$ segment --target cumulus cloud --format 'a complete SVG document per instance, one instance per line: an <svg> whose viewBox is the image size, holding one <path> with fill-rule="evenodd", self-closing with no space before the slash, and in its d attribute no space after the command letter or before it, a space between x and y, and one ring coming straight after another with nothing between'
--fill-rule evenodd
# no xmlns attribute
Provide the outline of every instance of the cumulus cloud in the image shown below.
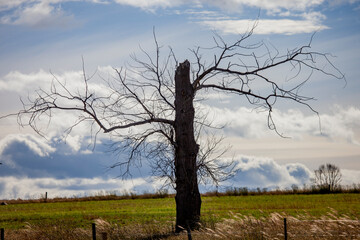
<svg viewBox="0 0 360 240"><path fill-rule="evenodd" d="M198 0L194 1L184 0L148 0L150 1L142 0L115 0L115 2L122 4L130 5L135 7L146 8L152 8L157 7L166 8L183 5L190 4L199 8L206 6L213 6L230 11L241 11L243 7L249 6L256 8L260 8L273 11L274 12L280 11L283 9L301 11L303 11L309 8L318 6L324 2L324 0L301 0L287 1L275 0L277 1L269 0L219 0Z"/></svg>
<svg viewBox="0 0 360 240"><path fill-rule="evenodd" d="M98 177L92 178L69 178L65 179L45 178L32 178L8 176L10 177L0 177L0 199L14 199L18 198L25 199L29 199L40 198L47 191L49 197L59 197L88 196L105 193L113 193L122 194L132 192L140 193L149 192L155 192L161 187L161 182L151 178L139 178L126 180L118 179L111 179Z"/></svg>
<svg viewBox="0 0 360 240"><path fill-rule="evenodd" d="M277 109L273 110L272 115L275 122L280 133L290 137L299 138L305 135L326 137L331 140L342 139L354 144L360 144L356 137L355 130L359 129L360 109L356 107L343 108L342 106L333 106L333 110L328 113L324 113L320 114L320 118L315 114L306 115L302 111L295 109L290 109L286 111L281 111ZM242 107L234 108L210 106L200 103L197 107L197 113L209 112L209 118L214 120L215 125L221 126L226 125L224 130L226 134L234 135L246 138L259 138L273 135L275 133L268 130L267 125L267 112L259 112L247 107ZM26 74L16 71L10 73L0 78L0 90L15 92L21 96L26 98L29 93L34 93L40 86L45 89L50 89L51 84L55 78L68 87L75 95L79 94L84 94L84 83L82 71L70 71L57 74L52 74L43 70L38 70L40 71ZM46 120L44 123L48 137L53 138L62 135L64 131L74 124L78 118L71 112L63 112L60 114L54 114L51 119L52 123L48 126ZM83 124L73 129L71 133L68 137L68 143L74 151L80 151L80 143L84 136L89 136L89 125ZM88 82L90 91L95 93L98 96L109 96L109 89L98 79L93 79ZM199 96L200 98L204 97L210 100L219 99L226 102L230 101L229 95L225 95L220 93L207 93ZM109 67L99 67L98 70L99 75L111 74L114 70ZM204 108L204 112L199 110Z"/></svg>
<svg viewBox="0 0 360 240"><path fill-rule="evenodd" d="M43 85L44 82L49 82L49 79L51 79L50 74L42 70L40 70L36 73L24 74L20 72L16 71L13 71L9 73L1 78L0 79L0 90L7 91L14 91L20 93L25 93L23 92L29 88L27 87L35 86L39 86ZM33 90L35 89L31 89L29 90Z"/></svg>
<svg viewBox="0 0 360 240"><path fill-rule="evenodd" d="M55 4L59 4L61 3L78 1L80 0L11 0L12 1L6 0L0 0L0 11L3 11L24 5L29 5L41 3ZM112 0L81 0L80 1L89 2L90 2L102 4L108 3Z"/></svg>
<svg viewBox="0 0 360 240"><path fill-rule="evenodd" d="M319 5L325 1L323 0L296 0L292 1L268 0L223 0L198 0L194 1L184 0L81 0L84 2L102 3L107 3L114 2L120 4L128 5L136 7L145 8L152 8L156 7L167 8L186 4L190 4L194 6L200 7L206 5L214 6L230 10L238 9L242 6L250 6L258 8L271 9L275 10L277 9L281 9L304 10L310 7L314 7ZM10 1L4 0L0 0L0 10L10 9L16 7L20 6L24 4L45 3L50 3L52 4L79 1L77 0L14 0Z"/></svg>
<svg viewBox="0 0 360 240"><path fill-rule="evenodd" d="M286 111L281 111L275 108L272 113L273 118L279 132L289 137L297 138L301 138L306 135L327 137L330 140L342 140L354 144L359 144L356 135L356 131L360 126L358 119L360 119L360 109L355 107L344 108L340 106L334 106L332 112L320 114L318 118L317 114L307 115L299 110L294 109L290 109ZM259 138L268 137L276 133L269 130L266 123L267 119L267 112L259 112L246 107L241 107L234 109L214 107L205 105L201 107L209 113L209 118L213 119L214 124L220 126L225 125L224 132L230 135L247 138Z"/></svg>
<svg viewBox="0 0 360 240"><path fill-rule="evenodd" d="M56 138L48 140L30 135L11 135L7 136L0 141L0 161L2 164L0 170L0 176L11 176L35 178L46 178L46 177L59 179L72 178L84 178L103 177L110 178L120 176L124 173L123 169L116 168L111 170L111 166L120 161L126 160L126 155L120 154L112 155L110 146L113 142L108 141L98 142L94 150L88 149L87 139L82 139L76 152L68 142L60 141ZM141 170L135 165L131 165L130 173L133 178L146 177L151 171L149 164L145 160L141 165Z"/></svg>
<svg viewBox="0 0 360 240"><path fill-rule="evenodd" d="M170 0L172 1L166 0L115 0L115 2L119 4L128 5L141 8L145 10L153 10L160 7L161 8L167 8L177 6L181 4L183 2L179 0Z"/></svg>
<svg viewBox="0 0 360 240"><path fill-rule="evenodd" d="M259 21L259 27L255 33L262 34L278 33L285 34L307 33L328 28L319 22L321 13L315 13L311 10L325 1L323 0L305 0L283 1L275 1L267 0L263 1L257 0L253 1L245 0L224 0L220 1L208 0L198 0L196 1L182 0L120 0L106 1L92 0L91 2L98 4L105 3L113 3L140 8L143 10L152 12L159 8L164 9L180 7L187 7L196 8L195 10L175 11L177 13L181 13L189 14L193 16L197 15L202 19L199 23L210 28L221 31L226 34L232 33L233 34L243 33L249 24L249 20L239 19L229 19L228 13L234 12L237 13L242 11L246 6L255 9L265 9L268 15L284 16L285 15L294 17L303 15L304 19L300 20L286 19L267 19ZM33 0L31 1L18 0L14 1L4 1L0 3L0 10L12 10L10 14L5 14L0 20L1 24L26 25L34 27L45 27L51 25L67 25L74 20L74 16L64 11L61 7L61 3L72 2L76 0ZM214 7L219 10L213 11L205 10L209 7ZM225 10L225 14L220 12Z"/></svg>
<svg viewBox="0 0 360 240"><path fill-rule="evenodd" d="M132 178L125 180L114 178L122 173L117 169L110 171L109 166L126 157L122 155L117 158L108 153L107 144L98 144L95 151L90 154L83 144L78 152L73 152L67 144L54 141L48 142L41 138L29 135L13 135L2 139L0 143L0 162L4 163L0 166L0 198L37 198L46 191L51 196L82 196L88 194L96 194L102 191L115 191L120 194L125 191L133 191L138 193L149 192L154 192L162 186L162 182L151 176L151 170L147 161L143 161L140 169L132 165L130 170L132 174ZM309 183L313 173L305 165L298 163L279 164L272 158L240 155L232 159L236 162L236 175L220 185L225 189L230 187L267 188L272 189L277 187L287 188L295 184L299 186ZM342 169L343 177L343 184L360 183L360 171ZM209 186L200 186L201 192L209 191ZM218 161L231 161L228 159L221 159Z"/></svg>
<svg viewBox="0 0 360 240"><path fill-rule="evenodd" d="M68 95L58 82L59 82L68 89L74 95L84 96L86 89L84 83L83 71L67 71L57 74L40 69L39 71L30 73L24 73L17 71L13 71L2 77L0 77L0 91L15 92L23 99L35 97L40 88L49 91L52 87L56 87L58 92ZM47 136L51 138L62 135L69 127L74 125L78 121L78 116L76 113L68 111L64 111L60 114L54 114L49 120L45 116L39 120L37 125L40 131L46 131ZM72 130L70 134L65 134L68 139L68 143L73 147L74 151L79 151L79 143L83 137L89 135L89 125L83 124ZM105 86L102 80L98 79L97 76L88 81L88 91L92 92L98 96L109 96L109 88ZM64 106L74 106L77 101L60 101L59 99L58 104L60 103ZM103 74L106 68L102 67L97 71L99 74ZM21 122L26 123L28 119L24 117ZM52 124L48 124L50 120Z"/></svg>
<svg viewBox="0 0 360 240"><path fill-rule="evenodd" d="M60 5L54 6L48 1L32 1L26 3L18 1L17 4L9 5L3 4L3 8L9 8L19 6L16 10L11 13L0 18L0 23L4 24L19 25L25 25L38 28L42 28L50 26L69 26L71 21L72 23L74 19L73 16L68 14L63 11Z"/></svg>
<svg viewBox="0 0 360 240"><path fill-rule="evenodd" d="M56 103L59 106L69 107L73 108L83 104L82 102L75 99L69 100L73 96L77 96L84 97L87 91L93 96L106 98L112 95L112 90L107 86L105 81L99 78L116 78L114 69L107 66L103 67L99 67L91 79L87 83L87 89L84 83L84 75L82 71L68 71L57 74L48 72L41 70L27 74L17 71L11 72L0 78L0 91L14 92L18 94L23 98L25 103L32 102L26 99L36 99L38 92L42 92L42 90L49 92L55 89L60 95L70 97L57 98ZM84 120L87 116L81 111L63 111L52 108L51 115L44 114L34 123L37 131L47 136L50 140L65 139L67 144L75 152L80 151L82 142L87 136L94 137L95 133L99 140L105 135L101 132L98 132L99 128L96 124L92 125L91 121L85 120L79 125L79 119ZM119 118L112 114L102 121L106 124L108 122L113 124L118 123ZM20 122L26 125L29 121L29 115L21 116ZM132 131L144 131L147 126L140 126ZM101 101L98 101L99 105L98 111L102 111ZM116 100L110 98L106 100L110 102ZM65 85L68 90L64 90ZM135 107L131 110L136 111ZM71 127L76 125L73 129Z"/></svg>
<svg viewBox="0 0 360 240"><path fill-rule="evenodd" d="M320 12L314 10L321 5L339 5L340 1L310 0L296 0L292 1L270 0L220 0L199 0L195 1L183 0L82 0L83 3L90 2L97 4L116 4L129 6L139 8L145 11L154 12L159 9L174 9L174 13L190 15L190 19L208 28L227 34L236 34L243 33L251 28L253 24L253 20L239 18L238 14L244 11L245 8L254 10L261 9L265 11L266 15L265 19L260 19L258 26L253 34L288 34L309 33L322 30L329 28L321 22L327 17ZM62 3L69 3L77 1L75 0L16 0L12 1L0 1L0 11L9 11L0 18L0 23L5 24L20 25L24 25L41 28L49 26L74 26L74 22L75 18L72 13L66 12L61 6ZM340 4L353 4L357 1L347 0Z"/></svg>
<svg viewBox="0 0 360 240"><path fill-rule="evenodd" d="M92 158L79 155L71 155L72 151L63 143L59 143L49 142L42 138L34 136L29 134L30 135L8 135L0 141L0 160L3 164L0 170L2 176L18 176L41 177L52 176L60 178L68 176L82 176L94 174L95 173L100 174L105 170L101 170L101 163L95 164L99 155L95 153ZM86 165L81 161L87 161L94 166ZM75 167L78 169L71 169Z"/></svg>
<svg viewBox="0 0 360 240"><path fill-rule="evenodd" d="M325 29L329 28L328 27L317 22L309 20L303 20L281 19L274 20L266 19L260 19L257 23L253 34L283 34L290 35L302 33L309 33ZM254 26L255 22L252 20L218 20L216 21L203 21L199 23L203 25L220 32L224 34L242 34L248 32Z"/></svg>
<svg viewBox="0 0 360 240"><path fill-rule="evenodd" d="M58 81L72 91L77 93L84 94L85 90L84 83L84 75L83 71L66 71L59 73L54 73L41 69L36 72L26 73L18 71L12 71L4 76L0 77L0 91L8 91L15 92L22 96L26 97L30 93L40 88L46 89L50 89L52 83ZM95 74L88 83L89 90L95 92L100 95L105 95L109 93L106 89L109 89L103 84L105 83L96 76L99 76ZM116 72L110 67L99 67L96 72L100 75L107 75L112 72ZM91 77L87 75L87 78Z"/></svg>
<svg viewBox="0 0 360 240"><path fill-rule="evenodd" d="M79 196L87 194L95 194L101 191L116 191L120 193L124 191L135 191L139 193L150 191L154 192L159 189L163 183L150 176L151 171L147 161L143 163L140 170L135 166L131 166L131 178L124 180L116 178L123 173L120 169L109 169L112 165L126 157L122 155L115 156L109 153L108 143L99 144L94 151L89 154L89 149L86 148L86 141L82 140L82 144L77 152L73 151L71 146L64 142L55 141L47 141L43 138L30 135L10 135L0 140L0 161L2 164L0 170L0 199L7 198L28 198L37 197L46 191L53 196Z"/></svg>
<svg viewBox="0 0 360 240"><path fill-rule="evenodd" d="M94 151L89 154L89 150L83 144L78 152L73 152L66 142L48 141L42 138L30 135L10 135L0 140L0 161L2 164L0 170L0 199L9 198L37 198L46 191L53 196L80 196L88 194L96 194L100 191L115 191L119 193L132 191L140 193L147 191L154 192L162 187L162 182L150 176L150 168L145 162L140 170L133 166L131 170L132 178L125 180L114 178L122 174L117 168L110 171L110 166L122 159L122 155L115 157L109 153L108 145L104 144L99 144Z"/></svg>
<svg viewBox="0 0 360 240"><path fill-rule="evenodd" d="M259 188L264 188L273 189L278 187L282 189L289 188L293 185L300 187L304 185L312 184L312 178L314 177L314 173L306 165L299 163L278 164L274 159L264 157L244 156L238 156L231 160L237 164L235 169L237 170L236 174L234 177L220 185L224 189L238 187ZM351 185L360 183L360 170L355 170L341 169L342 177L341 185ZM228 159L224 159L221 161L231 161Z"/></svg>
<svg viewBox="0 0 360 240"><path fill-rule="evenodd" d="M221 0L223 1L207 0L190 1L184 0L173 1L159 0L148 1L138 0L134 1L124 0L116 0L117 3L129 5L148 10L153 10L157 8L170 8L178 6L182 6L195 5L196 9L189 9L185 11L174 11L178 14L181 13L189 15L193 18L198 19L198 23L211 29L227 34L242 34L249 30L254 24L253 20L234 18L231 13L236 13L243 12L244 8L261 9L265 10L267 15L271 17L276 16L276 19L262 19L258 21L258 25L254 34L285 34L289 35L303 33L309 33L322 30L329 28L321 23L326 17L322 13L312 10L316 7L324 3L324 0L306 0L284 1L275 1L267 0L263 1L257 0L253 1L245 0ZM212 11L202 10L208 7L214 7L220 10ZM288 17L284 19L280 18Z"/></svg>
<svg viewBox="0 0 360 240"><path fill-rule="evenodd" d="M321 23L326 17L319 12L312 11L314 8L324 3L324 0L313 0L275 1L267 0L263 1L257 0L253 1L245 0L224 0L220 1L208 0L189 1L185 0L172 1L160 0L147 1L139 0L134 1L124 0L116 0L117 3L122 4L129 5L147 10L153 10L157 8L172 8L178 6L182 6L195 5L196 9L189 9L185 11L174 11L178 14L181 13L189 15L193 18L198 19L198 23L211 29L227 34L242 34L249 30L255 23L249 19L242 19L232 17L227 13L237 13L242 12L244 8L262 9L266 10L268 16L276 16L281 18L279 19L262 19L258 21L258 25L254 34L285 34L289 35L303 33L309 33L322 30L329 28ZM204 10L208 7L216 7L219 11L212 11ZM221 12L225 9L225 14ZM283 17L288 17L285 19L281 19Z"/></svg>
<svg viewBox="0 0 360 240"><path fill-rule="evenodd" d="M282 165L278 164L277 162L270 158L265 158L250 156L238 156L233 160L236 164L236 168L235 168L237 172L235 176L223 184L221 185L224 187L245 187L254 188L258 187L263 188L271 188L280 187L282 188L289 187L294 184L300 186L304 184L309 182L312 175L311 171L304 165L299 163L294 163Z"/></svg>
<svg viewBox="0 0 360 240"><path fill-rule="evenodd" d="M30 3L35 1L36 0L30 1L32 0L14 0L10 1L6 0L0 0L0 11L4 11L12 8L20 6L22 4L26 3L26 2Z"/></svg>
<svg viewBox="0 0 360 240"><path fill-rule="evenodd" d="M16 143L20 143L27 147L30 151L37 155L41 157L45 157L50 155L48 154L55 152L56 149L47 143L45 139L28 134L19 134L17 135L8 135L4 138L0 140L0 155L3 155L7 148L9 148L12 144Z"/></svg>

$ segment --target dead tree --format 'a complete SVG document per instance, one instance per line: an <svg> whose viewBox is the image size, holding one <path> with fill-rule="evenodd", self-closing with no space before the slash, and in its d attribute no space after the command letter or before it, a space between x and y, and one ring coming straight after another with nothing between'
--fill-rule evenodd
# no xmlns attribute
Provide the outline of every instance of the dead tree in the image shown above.
<svg viewBox="0 0 360 240"><path fill-rule="evenodd" d="M317 187L322 190L327 190L331 192L339 188L342 176L340 169L340 168L335 165L327 163L327 164L319 166L319 168L318 169L314 171L315 175L314 182Z"/></svg>
<svg viewBox="0 0 360 240"><path fill-rule="evenodd" d="M107 94L101 96L91 88L90 78L84 72L82 89L69 89L65 82L55 77L49 90L41 88L24 103L24 109L17 113L20 125L29 125L37 132L42 134L39 118L48 117L49 122L53 115L63 111L70 111L77 114L78 119L69 130L83 122L89 122L94 136L100 131L111 134L117 140L111 148L115 151L125 151L128 155L126 161L119 162L113 166L122 168L124 173L128 173L131 165L141 165L141 159L149 161L153 169L153 173L161 177L165 177L174 185L176 192L176 231L189 228L196 229L200 220L201 199L198 186L199 177L212 178L215 182L226 175L227 170L232 169L230 164L220 165L217 161L206 160L215 148L210 144L207 151L202 151L196 140L196 126L207 127L207 123L198 118L194 104L200 91L217 91L235 95L245 100L256 108L260 108L268 112L267 126L281 135L274 123L272 116L273 106L279 100L291 101L305 106L315 113L318 113L308 104L312 97L302 96L299 91L311 77L313 72L319 72L338 79L344 79L343 74L330 62L329 55L311 50L311 40L306 45L281 53L272 46L263 42L255 43L248 42L253 32L251 30L232 43L228 43L217 35L213 36L214 44L211 48L198 47L190 51L193 61L186 60L179 64L171 48L164 59L160 54L161 49L155 37L155 54L143 51L144 56L140 59L133 55L134 64L123 69L114 69L117 78L106 79ZM284 74L275 78L271 74L278 71ZM212 58L202 55L212 53Z"/></svg>

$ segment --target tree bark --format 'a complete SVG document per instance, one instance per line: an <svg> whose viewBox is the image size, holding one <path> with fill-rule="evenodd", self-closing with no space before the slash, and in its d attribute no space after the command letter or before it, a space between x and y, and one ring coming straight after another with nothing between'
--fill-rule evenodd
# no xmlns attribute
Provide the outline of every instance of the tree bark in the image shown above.
<svg viewBox="0 0 360 240"><path fill-rule="evenodd" d="M195 111L193 106L194 90L190 81L190 63L186 60L177 67L175 74L175 107L176 111L175 116L175 139L176 143L175 150L175 166L176 188L176 233L189 228L192 230L198 228L200 219L201 198L198 187L196 161L199 147L195 140L194 133L194 119Z"/></svg>

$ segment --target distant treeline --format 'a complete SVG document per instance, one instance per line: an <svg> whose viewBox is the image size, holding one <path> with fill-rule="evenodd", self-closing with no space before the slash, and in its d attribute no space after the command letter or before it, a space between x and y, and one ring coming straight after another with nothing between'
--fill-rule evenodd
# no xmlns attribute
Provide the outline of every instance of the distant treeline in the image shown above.
<svg viewBox="0 0 360 240"><path fill-rule="evenodd" d="M250 189L246 187L236 187L228 188L224 191L218 191L208 192L202 195L205 196L243 196L252 195L250 196L259 195L271 195L294 194L318 194L341 193L360 193L360 184L352 184L354 185L340 186L332 190L330 186L323 186L319 187L314 185L309 186L305 185L301 188L296 185L292 185L291 188L285 189L280 189L280 188L269 190L266 188L262 188Z"/></svg>
<svg viewBox="0 0 360 240"><path fill-rule="evenodd" d="M292 185L291 188L285 189L281 189L279 188L270 190L266 188L262 188L250 189L246 187L237 187L227 188L222 191L214 191L203 193L202 196L244 196L267 195L275 195L298 194L326 194L333 193L331 194L342 193L360 193L360 184L355 184L348 186L340 186L333 190L328 187L318 187L313 185L307 186L306 185L301 188L296 185ZM95 195L80 197L75 196L73 197L60 197L48 198L44 196L37 199L24 199L2 200L0 202L11 204L31 203L48 202L65 202L88 201L116 200L131 199L146 199L169 198L174 197L175 193L169 193L168 190L162 190L155 193L146 193L138 194L131 192L124 192L120 194L117 192L107 192L101 191Z"/></svg>

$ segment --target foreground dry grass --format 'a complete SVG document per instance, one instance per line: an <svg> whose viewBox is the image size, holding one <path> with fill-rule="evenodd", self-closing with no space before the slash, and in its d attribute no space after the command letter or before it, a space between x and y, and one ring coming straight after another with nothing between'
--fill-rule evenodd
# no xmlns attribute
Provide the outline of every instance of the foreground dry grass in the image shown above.
<svg viewBox="0 0 360 240"><path fill-rule="evenodd" d="M222 239L284 239L284 217L287 217L287 229L288 239L325 239L329 240L342 239L360 239L360 219L351 219L343 214L340 218L337 213L335 211L315 220L309 220L309 216L305 215L296 218L277 213L273 213L269 218L262 218L258 219L238 214L232 214L232 218L226 219L219 223L204 223L204 226L198 231L192 232L192 239L205 239L209 240ZM106 239L110 240L127 239L166 239L171 240L188 239L186 232L179 235L174 235L171 226L174 223L169 223L168 227L159 227L155 223L147 225L136 225L120 227L117 225L111 224L101 219L95 221L97 228L97 239ZM56 226L34 226L28 225L26 229L18 230L10 230L6 232L6 239L19 240L31 240L35 239L42 240L86 240L91 239L92 234L91 229L86 230L72 227L63 222L59 222Z"/></svg>
<svg viewBox="0 0 360 240"><path fill-rule="evenodd" d="M214 231L210 229L206 229L200 239L207 235L206 239L284 239L284 218L285 216L278 213L274 213L268 218L256 219L252 217L248 217L239 215L234 215L233 219L227 219L217 225ZM360 239L360 223L359 219L355 220L351 220L345 216L339 218L332 214L327 215L315 220L309 220L308 216L303 216L298 218L286 216L287 220L287 231L288 239Z"/></svg>

